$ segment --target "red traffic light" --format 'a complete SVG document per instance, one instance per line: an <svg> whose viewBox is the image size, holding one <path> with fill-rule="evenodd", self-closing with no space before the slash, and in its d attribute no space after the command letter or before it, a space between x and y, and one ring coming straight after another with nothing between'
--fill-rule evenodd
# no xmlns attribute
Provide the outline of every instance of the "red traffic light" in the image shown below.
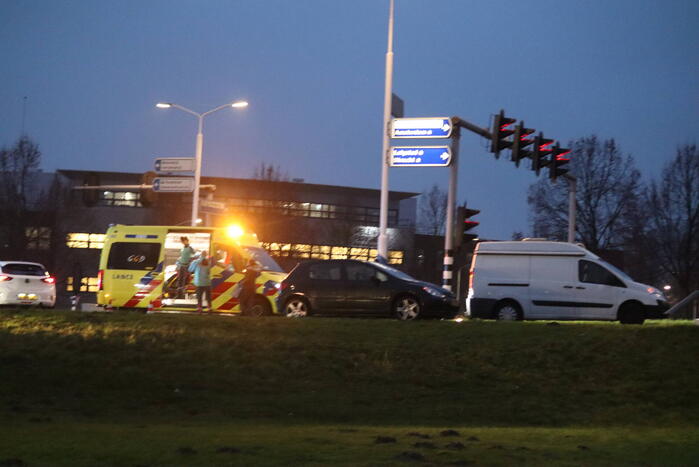
<svg viewBox="0 0 699 467"><path fill-rule="evenodd" d="M509 127L516 122L516 119L506 117L502 109L495 117L493 123L491 145L490 149L498 159L500 150L512 147L512 142L505 140L515 132L515 130Z"/></svg>
<svg viewBox="0 0 699 467"><path fill-rule="evenodd" d="M457 247L474 239L477 238L477 235L465 233L468 231L478 226L479 222L470 220L469 218L480 213L480 210L466 208L465 206L459 206L457 209L456 222L454 234L454 246Z"/></svg>
<svg viewBox="0 0 699 467"><path fill-rule="evenodd" d="M521 121L515 128L511 150L511 160L515 163L518 168L520 160L530 156L531 152L524 149L525 148L533 143L533 139L527 139L528 136L535 132L535 129L524 128L524 122Z"/></svg>
<svg viewBox="0 0 699 467"><path fill-rule="evenodd" d="M567 155L572 151L566 148L560 148L558 142L551 150L552 157L551 164L549 167L549 177L553 182L559 177L565 174L569 171L567 168L561 168L570 162L570 159L565 157Z"/></svg>

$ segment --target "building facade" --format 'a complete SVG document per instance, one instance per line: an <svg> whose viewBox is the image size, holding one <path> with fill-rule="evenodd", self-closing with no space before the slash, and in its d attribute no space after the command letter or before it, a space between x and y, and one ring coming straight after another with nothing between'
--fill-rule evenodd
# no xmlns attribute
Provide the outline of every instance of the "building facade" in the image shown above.
<svg viewBox="0 0 699 467"><path fill-rule="evenodd" d="M370 260L375 259L379 220L379 190L305 183L301 181L276 181L211 177L202 177L200 217L204 226L224 227L235 223L255 232L263 245L286 271L305 259L335 259L352 258ZM37 247L30 256L45 263L56 274L59 288L65 297L78 292L89 294L83 300L90 300L97 289L97 267L106 229L111 224L160 225L191 225L192 193L156 193L149 186L155 174L59 170L51 177L43 173L44 185L49 181L61 188L61 201L52 209L50 225L33 225L30 234ZM417 260L414 251L417 199L418 193L390 192L389 199L388 231L389 263L413 274ZM3 251L3 258L8 257L8 251Z"/></svg>

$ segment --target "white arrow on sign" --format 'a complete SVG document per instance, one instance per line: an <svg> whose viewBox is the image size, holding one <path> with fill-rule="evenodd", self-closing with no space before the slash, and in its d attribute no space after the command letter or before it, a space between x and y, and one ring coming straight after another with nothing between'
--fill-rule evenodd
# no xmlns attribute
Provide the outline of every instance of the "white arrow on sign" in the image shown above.
<svg viewBox="0 0 699 467"><path fill-rule="evenodd" d="M446 151L440 155L440 158L445 161L450 158L450 154Z"/></svg>

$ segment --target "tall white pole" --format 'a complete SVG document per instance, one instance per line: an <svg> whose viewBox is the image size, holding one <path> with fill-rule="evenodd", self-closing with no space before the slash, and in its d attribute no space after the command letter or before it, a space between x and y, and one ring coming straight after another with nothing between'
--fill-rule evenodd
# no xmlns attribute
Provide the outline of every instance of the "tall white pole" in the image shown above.
<svg viewBox="0 0 699 467"><path fill-rule="evenodd" d="M454 128L452 136L452 159L450 169L447 203L445 230L444 256L442 286L448 290L452 290L453 267L454 259L454 208L456 204L457 195L458 167L460 139L460 128Z"/></svg>
<svg viewBox="0 0 699 467"><path fill-rule="evenodd" d="M390 0L388 32L388 39L385 69L385 87L383 121L383 140L381 158L381 184L380 207L380 218L378 242L377 248L379 257L386 261L388 257L387 232L389 197L388 189L389 125L391 116L393 61L393 35L394 13L394 0Z"/></svg>
<svg viewBox="0 0 699 467"><path fill-rule="evenodd" d="M203 119L204 115L198 115L198 131L196 139L195 168L194 185L192 205L192 211L191 226L197 226L200 187L203 143Z"/></svg>

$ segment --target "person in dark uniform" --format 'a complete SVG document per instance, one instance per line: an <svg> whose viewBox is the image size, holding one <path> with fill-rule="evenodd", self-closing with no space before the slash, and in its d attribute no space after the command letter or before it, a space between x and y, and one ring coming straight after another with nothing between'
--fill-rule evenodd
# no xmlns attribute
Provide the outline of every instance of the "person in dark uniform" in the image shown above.
<svg viewBox="0 0 699 467"><path fill-rule="evenodd" d="M256 287L256 280L259 275L261 269L259 263L252 258L249 258L246 268L243 272L244 276L242 280L242 287L240 295L240 302L241 312L243 315L247 315L251 314L252 308L254 303Z"/></svg>

